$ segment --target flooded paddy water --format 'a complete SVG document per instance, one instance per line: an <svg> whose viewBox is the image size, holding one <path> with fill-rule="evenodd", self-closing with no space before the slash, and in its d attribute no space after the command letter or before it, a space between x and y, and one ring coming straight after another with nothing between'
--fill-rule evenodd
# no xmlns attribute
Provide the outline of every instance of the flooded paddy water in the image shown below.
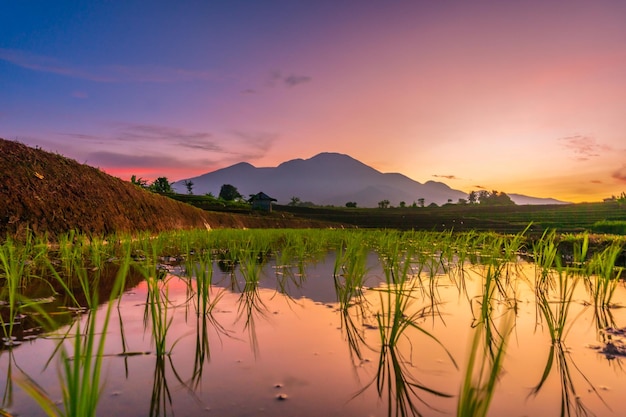
<svg viewBox="0 0 626 417"><path fill-rule="evenodd" d="M405 416L486 415L497 416L626 415L626 355L626 291L615 263L619 251L590 254L584 236L571 255L558 255L550 236L532 248L532 263L522 237L366 232L326 232L319 241L306 237L306 231L276 237L268 244L254 232L241 232L229 237L215 234L207 241L172 242L172 238L126 249L128 271L141 269L142 279L128 281L120 297L112 297L112 302L74 312L57 326L52 325L56 313L23 310L14 320L16 332L27 316L38 318L41 328L29 337L5 337L5 347L0 353L2 409L11 415L32 416L57 415L71 407L68 397L88 395L68 382L86 369L84 385L96 386L97 415L149 416ZM180 256L164 256L176 247ZM71 264L60 262L57 269Z"/></svg>

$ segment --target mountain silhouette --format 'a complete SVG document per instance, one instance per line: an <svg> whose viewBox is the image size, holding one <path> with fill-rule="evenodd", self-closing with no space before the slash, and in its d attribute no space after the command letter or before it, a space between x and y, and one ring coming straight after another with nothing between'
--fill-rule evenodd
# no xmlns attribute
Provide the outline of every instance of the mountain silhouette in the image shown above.
<svg viewBox="0 0 626 417"><path fill-rule="evenodd" d="M193 194L202 194L211 193L217 197L223 184L232 184L245 197L262 191L278 200L278 204L288 204L294 196L305 202L311 202L317 205L343 206L348 202L356 202L358 207L377 207L379 201L388 200L392 206L397 206L403 201L409 206L423 197L425 205L433 203L440 205L451 201L455 203L460 199L467 199L468 193L453 189L441 182L431 181L420 183L399 173L383 173L347 155L338 153L321 153L309 159L295 159L282 163L276 167L266 167L258 168L246 162L240 163L195 177L178 181L173 184L174 190L182 194L187 191L183 181L193 181ZM542 199L518 195L510 195L513 201L520 200L520 204L552 204L560 202L553 199Z"/></svg>

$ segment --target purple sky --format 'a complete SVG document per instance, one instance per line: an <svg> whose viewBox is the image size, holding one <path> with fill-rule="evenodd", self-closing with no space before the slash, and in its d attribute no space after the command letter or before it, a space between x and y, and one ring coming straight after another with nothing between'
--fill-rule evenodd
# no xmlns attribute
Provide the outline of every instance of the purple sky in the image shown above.
<svg viewBox="0 0 626 417"><path fill-rule="evenodd" d="M484 188L573 201L594 201L626 191L626 2L619 1L318 1L60 1L7 1L0 14L0 137L55 151L126 179L133 174L150 179L160 176L180 180L244 161L260 166L274 166L289 159L308 158L320 152L343 152L384 172L400 172L420 182L438 180L463 191Z"/></svg>

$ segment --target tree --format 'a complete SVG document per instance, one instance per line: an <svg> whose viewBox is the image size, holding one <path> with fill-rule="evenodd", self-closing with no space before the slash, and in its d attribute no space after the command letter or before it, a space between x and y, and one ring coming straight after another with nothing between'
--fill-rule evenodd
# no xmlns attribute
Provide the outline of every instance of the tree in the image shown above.
<svg viewBox="0 0 626 417"><path fill-rule="evenodd" d="M478 195L476 191L471 191L468 196L468 200L470 204L474 204L478 203Z"/></svg>
<svg viewBox="0 0 626 417"><path fill-rule="evenodd" d="M348 202L344 205L348 208L355 208L357 207L357 203L355 202Z"/></svg>
<svg viewBox="0 0 626 417"><path fill-rule="evenodd" d="M139 186L143 188L147 188L148 186L147 181L140 177L136 177L136 175L132 175L130 180L132 184Z"/></svg>
<svg viewBox="0 0 626 417"><path fill-rule="evenodd" d="M490 191L482 190L478 192L472 191L469 196L469 201L483 205L495 206L499 206L516 205L507 194L503 192L499 192L496 190Z"/></svg>
<svg viewBox="0 0 626 417"><path fill-rule="evenodd" d="M292 195L291 200L288 204L290 206L297 206L301 203L301 199L299 197L293 196Z"/></svg>
<svg viewBox="0 0 626 417"><path fill-rule="evenodd" d="M425 198L420 198L416 201L418 201L419 206L423 208L425 205Z"/></svg>
<svg viewBox="0 0 626 417"><path fill-rule="evenodd" d="M188 194L193 194L193 191L192 191L194 183L190 180L185 180L184 183L185 187L187 188Z"/></svg>
<svg viewBox="0 0 626 417"><path fill-rule="evenodd" d="M468 203L469 202L465 199L461 198L459 198L457 204L460 205L467 205Z"/></svg>
<svg viewBox="0 0 626 417"><path fill-rule="evenodd" d="M242 198L241 194L238 192L237 188L230 184L224 184L222 186L218 197L226 201L232 201L239 198Z"/></svg>
<svg viewBox="0 0 626 417"><path fill-rule="evenodd" d="M159 193L172 193L173 191L167 177L160 177L156 179L153 182L150 186L151 191Z"/></svg>
<svg viewBox="0 0 626 417"><path fill-rule="evenodd" d="M405 201L401 201L399 204L399 207L404 208L406 207L406 203Z"/></svg>
<svg viewBox="0 0 626 417"><path fill-rule="evenodd" d="M378 202L378 207L381 208L388 208L390 204L390 201L386 199Z"/></svg>

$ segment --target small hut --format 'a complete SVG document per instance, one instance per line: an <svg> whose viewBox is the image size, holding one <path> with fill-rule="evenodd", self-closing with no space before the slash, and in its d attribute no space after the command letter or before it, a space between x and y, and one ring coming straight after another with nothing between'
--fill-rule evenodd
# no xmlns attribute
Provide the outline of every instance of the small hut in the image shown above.
<svg viewBox="0 0 626 417"><path fill-rule="evenodd" d="M272 210L272 202L278 201L277 200L269 196L263 192L259 192L258 194L252 195L248 201L252 204L252 210L256 209L271 212Z"/></svg>

